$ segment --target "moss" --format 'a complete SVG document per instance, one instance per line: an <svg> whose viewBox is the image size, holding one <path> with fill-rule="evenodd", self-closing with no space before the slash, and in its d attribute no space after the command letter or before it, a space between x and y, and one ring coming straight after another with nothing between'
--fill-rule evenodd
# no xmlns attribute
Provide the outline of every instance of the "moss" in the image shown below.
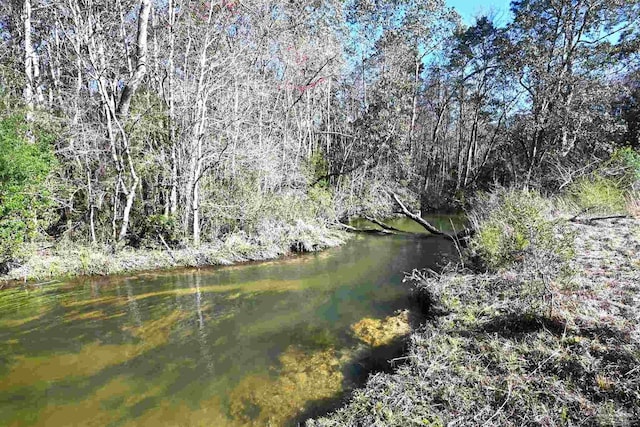
<svg viewBox="0 0 640 427"><path fill-rule="evenodd" d="M351 330L358 339L372 347L376 347L390 344L397 339L407 335L410 331L408 312L405 311L395 316L391 316L384 319L377 319L367 318L363 319L351 326Z"/></svg>
<svg viewBox="0 0 640 427"><path fill-rule="evenodd" d="M342 391L343 376L341 370L341 366L335 350L329 349L312 352L308 352L296 347L289 347L279 358L281 366L277 376L261 375L251 375L242 380L230 393L230 416L244 425L282 425L294 418L303 411L306 402L333 398Z"/></svg>

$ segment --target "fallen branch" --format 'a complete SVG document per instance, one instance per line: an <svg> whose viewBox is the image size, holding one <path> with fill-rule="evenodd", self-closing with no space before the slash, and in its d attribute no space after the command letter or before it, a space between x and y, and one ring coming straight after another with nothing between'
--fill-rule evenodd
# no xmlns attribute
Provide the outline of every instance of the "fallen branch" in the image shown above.
<svg viewBox="0 0 640 427"><path fill-rule="evenodd" d="M399 232L403 232L403 231L396 228L376 219L376 218L371 217L364 215L363 218L370 222L371 222L379 226L385 230Z"/></svg>
<svg viewBox="0 0 640 427"><path fill-rule="evenodd" d="M589 224L595 221L614 219L622 219L629 218L629 216L627 215L611 215L609 216L605 216L588 218L584 219L577 219L577 217L570 218L569 221L571 222L578 223Z"/></svg>
<svg viewBox="0 0 640 427"><path fill-rule="evenodd" d="M593 209L592 207L588 207L579 212L574 216L569 219L570 222L576 222L578 221L578 217L584 214Z"/></svg>
<svg viewBox="0 0 640 427"><path fill-rule="evenodd" d="M343 228L347 231L350 232L354 232L374 234L396 235L397 233L393 231L385 229L364 229L358 228L339 222L336 224Z"/></svg>
<svg viewBox="0 0 640 427"><path fill-rule="evenodd" d="M166 242L162 235L158 231L157 235L159 238L162 244L163 244L171 258L175 263L176 261L176 259L173 253L173 252Z"/></svg>
<svg viewBox="0 0 640 427"><path fill-rule="evenodd" d="M415 222L419 224L429 232L435 235L441 236L453 241L456 241L456 236L442 231L437 228L424 219L420 216L410 211L406 207L395 193L392 192L390 193L400 208L403 214L407 217L411 219Z"/></svg>

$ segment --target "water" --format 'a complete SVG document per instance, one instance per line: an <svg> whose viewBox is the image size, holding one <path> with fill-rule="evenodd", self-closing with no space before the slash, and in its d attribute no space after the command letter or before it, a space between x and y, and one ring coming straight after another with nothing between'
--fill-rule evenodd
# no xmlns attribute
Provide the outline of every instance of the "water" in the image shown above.
<svg viewBox="0 0 640 427"><path fill-rule="evenodd" d="M141 274L128 277L90 278L35 287L21 287L0 291L0 426L203 426L294 425L303 415L336 401L353 383L357 368L357 349L362 347L351 331L351 325L365 318L382 319L407 306L408 289L402 283L403 274L415 268L433 267L442 256L453 252L450 243L442 239L401 236L357 236L344 246L319 253L270 262L229 267Z"/></svg>

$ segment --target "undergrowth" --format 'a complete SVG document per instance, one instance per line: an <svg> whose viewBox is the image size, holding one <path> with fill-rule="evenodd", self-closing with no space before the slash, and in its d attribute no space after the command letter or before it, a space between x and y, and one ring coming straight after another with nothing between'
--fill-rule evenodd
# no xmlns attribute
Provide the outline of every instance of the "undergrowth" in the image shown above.
<svg viewBox="0 0 640 427"><path fill-rule="evenodd" d="M540 259L546 265L551 263L561 269L561 264L572 256L571 235L563 231L564 223L551 219L552 203L535 191L502 189L489 194L479 195L469 216L469 220L476 232L470 243L471 254L481 265L493 271L508 268L512 268L516 265L526 265L528 260L533 258Z"/></svg>
<svg viewBox="0 0 640 427"><path fill-rule="evenodd" d="M614 177L607 177L596 173L590 176L583 177L570 185L565 195L565 199L568 205L574 208L574 210L579 212L599 214L609 214L622 213L626 211L626 200L627 194L622 179Z"/></svg>
<svg viewBox="0 0 640 427"><path fill-rule="evenodd" d="M106 275L178 267L198 267L212 265L225 265L241 262L273 259L295 252L311 252L338 245L345 241L348 235L338 230L334 230L319 222L298 220L293 224L277 222L264 222L254 235L241 231L235 231L227 234L221 239L204 243L197 248L191 247L169 249L165 248L151 248L135 249L126 247L114 252L112 247L105 245L84 246L62 241L57 245L40 249L35 243L29 250L33 255L26 258L22 265L0 276L0 282L15 280L39 280L86 275Z"/></svg>
<svg viewBox="0 0 640 427"><path fill-rule="evenodd" d="M368 426L632 426L640 422L640 303L640 258L636 249L640 246L639 224L634 219L616 219L591 223L570 223L552 217L558 207L535 192L501 190L481 199L470 218L477 231L471 242L470 254L478 262L467 264L481 268L480 272L455 267L441 274L415 271L409 279L414 283L416 297L427 319L422 327L412 333L404 361L393 374L378 373L371 376L365 388L355 391L343 408L326 417L308 421L307 427Z"/></svg>
<svg viewBox="0 0 640 427"><path fill-rule="evenodd" d="M413 332L404 364L393 374L378 373L370 377L366 387L354 393L347 405L326 418L308 421L308 427L379 426L632 426L640 419L640 337L637 320L637 270L622 261L611 275L586 269L570 283L550 282L554 311L536 310L527 296L531 283L510 271L496 274L473 274L455 271L440 275L414 274L416 292L428 296L430 319L421 329Z"/></svg>
<svg viewBox="0 0 640 427"><path fill-rule="evenodd" d="M555 201L562 210L578 215L609 215L630 213L634 214L637 207L638 199L637 192L640 188L640 153L629 147L616 150L608 161L600 165L596 170L573 181Z"/></svg>

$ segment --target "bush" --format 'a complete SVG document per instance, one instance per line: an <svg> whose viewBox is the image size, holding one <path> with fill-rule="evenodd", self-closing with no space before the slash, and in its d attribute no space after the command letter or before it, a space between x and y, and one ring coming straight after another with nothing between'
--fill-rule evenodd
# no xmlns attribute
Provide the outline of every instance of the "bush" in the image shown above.
<svg viewBox="0 0 640 427"><path fill-rule="evenodd" d="M629 187L632 187L640 181L640 153L632 148L630 147L625 147L615 151L611 158L609 164L611 167L619 169L621 171L620 175L622 176L624 184Z"/></svg>
<svg viewBox="0 0 640 427"><path fill-rule="evenodd" d="M488 269L495 270L512 267L515 263L524 261L527 253L531 256L531 252L543 252L559 260L566 259L571 255L571 242L569 238L561 237L560 225L549 219L549 213L552 207L550 202L534 191L499 190L493 193L480 196L475 204L475 208L470 215L470 220L477 231L476 235L472 238L470 246L473 252Z"/></svg>
<svg viewBox="0 0 640 427"><path fill-rule="evenodd" d="M32 143L26 140L26 128L23 117L16 115L0 119L0 265L4 265L15 258L24 243L33 237L48 210L51 206L51 197L46 184L46 180L55 163L55 158L51 148L50 137L44 133L36 133L36 141Z"/></svg>
<svg viewBox="0 0 640 427"><path fill-rule="evenodd" d="M179 243L181 231L180 226L175 216L161 214L146 216L144 227L143 226L142 235L152 242L157 242L160 235L168 245L175 246Z"/></svg>
<svg viewBox="0 0 640 427"><path fill-rule="evenodd" d="M580 178L569 186L566 197L569 205L574 207L579 211L585 211L603 213L618 213L626 211L626 193L623 179L618 177L607 177L600 173L594 173L593 175Z"/></svg>

